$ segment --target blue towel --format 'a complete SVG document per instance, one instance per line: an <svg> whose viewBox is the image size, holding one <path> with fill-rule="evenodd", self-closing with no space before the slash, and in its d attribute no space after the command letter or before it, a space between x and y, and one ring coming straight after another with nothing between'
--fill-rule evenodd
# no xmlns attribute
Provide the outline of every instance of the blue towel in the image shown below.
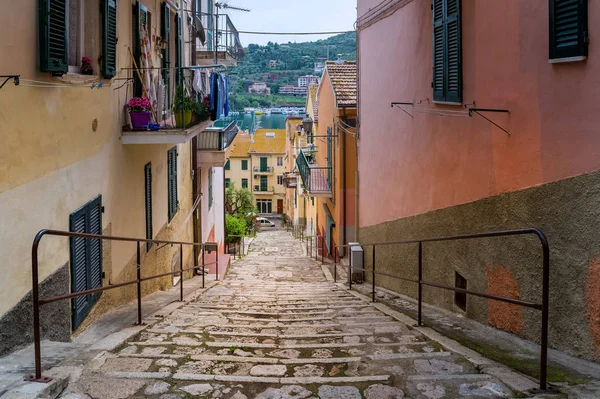
<svg viewBox="0 0 600 399"><path fill-rule="evenodd" d="M229 77L225 76L224 81L224 115L227 117L229 114L229 108L228 89L228 78Z"/></svg>

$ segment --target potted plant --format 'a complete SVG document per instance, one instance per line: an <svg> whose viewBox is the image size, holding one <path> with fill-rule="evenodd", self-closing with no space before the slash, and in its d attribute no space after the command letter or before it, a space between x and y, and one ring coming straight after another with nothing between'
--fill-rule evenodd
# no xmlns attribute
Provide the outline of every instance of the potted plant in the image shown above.
<svg viewBox="0 0 600 399"><path fill-rule="evenodd" d="M175 116L176 127L188 127L191 123L193 112L195 108L195 102L192 97L185 94L181 86L176 89L174 104L173 102L173 112ZM183 122L181 119L183 115Z"/></svg>
<svg viewBox="0 0 600 399"><path fill-rule="evenodd" d="M151 118L150 102L147 98L139 97L132 97L128 102L126 106L129 112L130 117L133 130L134 129L147 129L149 122L150 124Z"/></svg>
<svg viewBox="0 0 600 399"><path fill-rule="evenodd" d="M194 122L200 122L204 121L208 119L210 115L210 100L208 96L205 96L202 101L195 101L194 114Z"/></svg>
<svg viewBox="0 0 600 399"><path fill-rule="evenodd" d="M81 74L88 75L92 75L93 73L92 59L84 56L81 61L81 66L80 70Z"/></svg>

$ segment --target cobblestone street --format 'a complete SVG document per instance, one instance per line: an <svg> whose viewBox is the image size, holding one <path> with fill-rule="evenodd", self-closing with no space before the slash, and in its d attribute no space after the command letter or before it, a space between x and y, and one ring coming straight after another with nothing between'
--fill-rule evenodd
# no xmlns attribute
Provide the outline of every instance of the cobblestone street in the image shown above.
<svg viewBox="0 0 600 399"><path fill-rule="evenodd" d="M226 279L166 317L146 320L149 327L114 351L100 353L62 394L60 398L152 398L169 399L193 397L242 399L247 398L275 399L292 398L402 398L513 397L514 393L493 376L482 373L464 357L427 338L413 328L377 308L358 294L348 291L328 279L320 264L305 256L299 241L282 231L263 232L251 243L249 255L233 264Z"/></svg>

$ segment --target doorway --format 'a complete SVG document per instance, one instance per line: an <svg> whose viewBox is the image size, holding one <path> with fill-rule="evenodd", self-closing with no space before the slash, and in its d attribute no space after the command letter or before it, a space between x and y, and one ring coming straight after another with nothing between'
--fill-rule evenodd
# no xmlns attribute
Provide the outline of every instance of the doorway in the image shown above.
<svg viewBox="0 0 600 399"><path fill-rule="evenodd" d="M278 199L277 202L277 214L282 214L283 212L283 207L284 203L283 199Z"/></svg>

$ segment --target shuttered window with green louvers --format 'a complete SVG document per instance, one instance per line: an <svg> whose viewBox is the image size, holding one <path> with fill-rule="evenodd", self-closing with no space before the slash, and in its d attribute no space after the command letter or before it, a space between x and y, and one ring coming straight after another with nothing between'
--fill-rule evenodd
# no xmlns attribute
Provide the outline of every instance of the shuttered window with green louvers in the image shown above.
<svg viewBox="0 0 600 399"><path fill-rule="evenodd" d="M461 0L433 0L432 8L433 28L432 36L433 40L432 46L433 50L433 77L432 84L434 101L456 103L462 103L462 50L461 27Z"/></svg>
<svg viewBox="0 0 600 399"><path fill-rule="evenodd" d="M70 237L71 293L102 287L102 239L93 238ZM94 199L70 215L69 227L71 232L102 235L102 214L101 195ZM76 297L72 299L72 329L75 330L85 318L100 296L99 292Z"/></svg>
<svg viewBox="0 0 600 399"><path fill-rule="evenodd" d="M552 60L577 57L580 59L587 56L588 50L588 8L587 4L588 0L549 0L549 26L550 30L549 35L549 58Z"/></svg>
<svg viewBox="0 0 600 399"><path fill-rule="evenodd" d="M177 66L176 75L176 79L177 85L181 84L181 79L183 75L183 71L180 69L183 65L183 58L182 54L183 46L183 28L181 16L179 13L176 17L176 28L177 32L176 49L176 68Z"/></svg>
<svg viewBox="0 0 600 399"><path fill-rule="evenodd" d="M44 72L51 72L61 74L66 73L68 69L68 0L39 0L39 41L40 63L40 70Z"/></svg>
<svg viewBox="0 0 600 399"><path fill-rule="evenodd" d="M170 53L171 55L170 46L170 42L171 22L170 16L171 16L169 3L164 2L166 3L162 3L161 14L161 31L162 39L166 42L166 46L163 51L162 64L162 76L165 84L167 88L167 100L170 105L170 97L171 93L170 84L171 75L170 66Z"/></svg>
<svg viewBox="0 0 600 399"><path fill-rule="evenodd" d="M142 67L141 56L142 52L141 45L141 36L142 29L147 30L148 22L148 8L138 1L133 7L133 21L132 28L133 26L132 37L133 41L132 46L132 50L138 68ZM142 97L142 90L143 86L138 73L134 73L134 82L133 86L134 96L138 97Z"/></svg>
<svg viewBox="0 0 600 399"><path fill-rule="evenodd" d="M102 17L102 29L103 34L102 51L102 75L106 78L113 78L116 74L116 57L117 35L117 0L103 0Z"/></svg>
<svg viewBox="0 0 600 399"><path fill-rule="evenodd" d="M168 171L168 220L170 222L178 211L178 200L177 173L177 147L173 147L172 149L168 151L168 163L167 167Z"/></svg>

